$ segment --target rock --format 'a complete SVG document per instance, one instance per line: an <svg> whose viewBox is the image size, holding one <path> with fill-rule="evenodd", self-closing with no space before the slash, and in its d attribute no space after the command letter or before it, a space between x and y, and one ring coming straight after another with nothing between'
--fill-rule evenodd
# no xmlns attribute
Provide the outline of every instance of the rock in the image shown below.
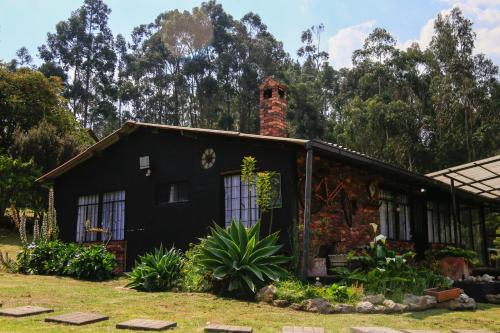
<svg viewBox="0 0 500 333"><path fill-rule="evenodd" d="M333 308L334 313L351 313L355 311L355 309L354 305L350 304L336 304Z"/></svg>
<svg viewBox="0 0 500 333"><path fill-rule="evenodd" d="M276 299L278 300L273 300L272 304L275 306L280 307L286 307L290 305L290 302L286 300Z"/></svg>
<svg viewBox="0 0 500 333"><path fill-rule="evenodd" d="M466 310L474 310L478 307L474 299L463 293L457 298L443 303L447 303L447 308L450 310L459 310L457 311Z"/></svg>
<svg viewBox="0 0 500 333"><path fill-rule="evenodd" d="M437 303L437 301L435 297L427 295L423 296L418 296L411 294L405 294L404 297L403 304L407 306L409 311L421 311L435 307Z"/></svg>
<svg viewBox="0 0 500 333"><path fill-rule="evenodd" d="M314 298L316 299L309 299L303 302L303 308L305 311L318 313L325 314L333 313L334 311L333 307L330 303L323 299L319 298Z"/></svg>
<svg viewBox="0 0 500 333"><path fill-rule="evenodd" d="M260 289L256 294L256 300L259 302L263 302L270 303L272 302L277 291L277 288L273 285L269 285Z"/></svg>
<svg viewBox="0 0 500 333"><path fill-rule="evenodd" d="M303 305L298 303L293 303L288 307L294 310L303 310Z"/></svg>
<svg viewBox="0 0 500 333"><path fill-rule="evenodd" d="M384 300L383 304L385 307L385 313L397 313L404 312L408 307L408 306L403 304L397 303L391 300Z"/></svg>
<svg viewBox="0 0 500 333"><path fill-rule="evenodd" d="M487 274L483 274L481 277L481 281L484 282L493 282L495 281L495 277Z"/></svg>
<svg viewBox="0 0 500 333"><path fill-rule="evenodd" d="M485 296L487 300L491 303L496 304L500 304L500 294L488 294ZM0 305L1 307L1 303Z"/></svg>
<svg viewBox="0 0 500 333"><path fill-rule="evenodd" d="M364 301L369 302L375 305L381 304L383 303L385 299L384 295L380 294L376 294L372 295L367 295L361 298L361 301Z"/></svg>
<svg viewBox="0 0 500 333"><path fill-rule="evenodd" d="M375 309L374 305L372 303L365 301L361 301L356 304L356 312L361 313L373 313Z"/></svg>
<svg viewBox="0 0 500 333"><path fill-rule="evenodd" d="M374 312L377 313L386 313L386 307L383 305L375 305L374 308Z"/></svg>

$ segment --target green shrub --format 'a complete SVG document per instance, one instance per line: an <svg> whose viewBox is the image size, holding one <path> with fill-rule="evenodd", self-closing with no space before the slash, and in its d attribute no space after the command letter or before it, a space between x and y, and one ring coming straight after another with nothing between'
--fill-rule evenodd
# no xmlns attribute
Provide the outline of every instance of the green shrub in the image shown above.
<svg viewBox="0 0 500 333"><path fill-rule="evenodd" d="M65 243L58 240L52 241L42 241L28 245L17 255L17 262L18 272L26 274L55 275L66 276L70 276L82 279L97 280L102 280L109 279L117 265L116 259L114 255L106 250L104 246L96 245L88 247L71 243Z"/></svg>
<svg viewBox="0 0 500 333"><path fill-rule="evenodd" d="M440 259L446 257L462 257L467 261L472 264L475 265L479 263L478 259L477 254L476 252L472 250L468 250L451 246L447 246L434 252L434 256L438 259Z"/></svg>
<svg viewBox="0 0 500 333"><path fill-rule="evenodd" d="M200 263L204 266L205 270L212 273L214 279L219 280L227 291L241 293L255 292L257 287L269 281L276 281L289 274L279 265L289 261L289 258L281 255L275 255L282 246L277 244L279 234L275 233L259 240L260 223L256 224L247 230L241 222L232 221L228 228L224 229L217 225L211 229L211 233L203 242L200 257Z"/></svg>
<svg viewBox="0 0 500 333"><path fill-rule="evenodd" d="M155 250L154 253L148 253L140 257L133 270L133 271L126 275L130 281L126 286L136 289L146 291L163 291L172 289L180 280L183 263L182 253L173 247L168 251L160 245L160 248Z"/></svg>
<svg viewBox="0 0 500 333"><path fill-rule="evenodd" d="M380 293L394 300L400 300L405 293L410 293L420 295L428 288L439 287L450 287L450 280L443 276L435 273L429 269L415 266L410 263L415 254L412 252L407 252L402 254L398 254L393 250L387 248L385 235L377 235L366 249L359 255L350 255L348 260L358 263L359 268L351 271L346 268L337 268L332 271L341 278L342 283L349 285L355 284L362 285L365 290L371 293ZM374 226L374 232L376 232L376 226Z"/></svg>
<svg viewBox="0 0 500 333"><path fill-rule="evenodd" d="M211 275L200 262L200 256L203 246L203 242L195 245L190 243L190 249L184 253L184 264L182 270L182 280L181 284L182 290L192 292L204 292L209 291L213 288L213 284L211 282Z"/></svg>
<svg viewBox="0 0 500 333"><path fill-rule="evenodd" d="M67 275L65 271L69 260L74 256L78 246L75 244L68 244L58 240L42 242L33 243L25 247L21 253L19 253L17 258L18 264L18 269L20 273L28 274L51 275Z"/></svg>
<svg viewBox="0 0 500 333"><path fill-rule="evenodd" d="M117 267L117 263L115 255L108 251L106 249L104 245L93 245L89 247L80 246L68 260L68 265L65 271L66 271L67 275L75 277L79 279L83 279L101 281L112 278L113 270Z"/></svg>
<svg viewBox="0 0 500 333"><path fill-rule="evenodd" d="M274 283L277 289L275 297L278 299L285 300L291 303L300 303L305 300L315 298L322 298L332 303L353 303L359 300L363 294L363 289L357 286L349 286L337 284L333 284L329 286L323 287L308 284L304 284L298 280L294 279L288 279Z"/></svg>

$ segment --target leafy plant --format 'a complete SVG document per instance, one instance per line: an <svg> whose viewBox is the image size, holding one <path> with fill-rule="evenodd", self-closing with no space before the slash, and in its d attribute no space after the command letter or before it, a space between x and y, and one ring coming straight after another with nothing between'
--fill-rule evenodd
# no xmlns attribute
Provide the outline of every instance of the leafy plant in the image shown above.
<svg viewBox="0 0 500 333"><path fill-rule="evenodd" d="M412 251L397 255L396 251L387 248L385 235L376 235L377 226L373 224L373 229L375 234L374 238L370 245L358 255L350 254L347 258L352 262L356 262L360 268L352 270L343 267L334 269L333 272L340 278L343 283L348 285L357 284L362 285L366 291L373 293L380 293L397 300L401 299L405 293L422 294L425 289L435 287L449 287L450 283L449 279L426 268L413 266L409 262L415 255Z"/></svg>
<svg viewBox="0 0 500 333"><path fill-rule="evenodd" d="M463 257L465 260L474 265L478 263L479 263L476 251L459 248L452 246L447 246L445 247L435 251L434 256L438 259L440 259L446 257Z"/></svg>
<svg viewBox="0 0 500 333"><path fill-rule="evenodd" d="M317 286L303 283L296 279L288 279L274 283L277 289L275 298L285 300L291 303L300 303L306 299L317 298L322 298L333 303L345 303L343 302L353 303L359 300L363 294L363 288L356 284L352 286L337 284L333 284L326 287Z"/></svg>
<svg viewBox="0 0 500 333"><path fill-rule="evenodd" d="M3 253L4 252L0 251L0 270L3 270L9 273L14 273L18 270L17 263L14 259L9 256L7 252Z"/></svg>
<svg viewBox="0 0 500 333"><path fill-rule="evenodd" d="M47 242L40 242L32 243L24 248L17 256L19 273L27 274L56 275L67 275L66 271L69 261L75 254L78 246L74 244L67 244L60 241L51 241Z"/></svg>
<svg viewBox="0 0 500 333"><path fill-rule="evenodd" d="M288 257L276 254L282 246L277 244L278 238L278 232L259 240L260 222L256 224L247 230L241 222L232 221L228 228L224 229L216 224L211 230L211 234L204 240L200 257L200 262L213 276L217 280L223 282L229 292L241 292L250 291L255 293L257 286L269 281L276 281L289 274L279 265L289 261Z"/></svg>
<svg viewBox="0 0 500 333"><path fill-rule="evenodd" d="M114 270L117 266L117 261L115 255L105 249L107 248L102 245L93 245L89 247L78 246L74 255L69 258L68 262L68 266L65 271L69 275L80 279L84 279L101 281L111 278Z"/></svg>
<svg viewBox="0 0 500 333"><path fill-rule="evenodd" d="M195 245L190 243L190 249L184 253L184 264L182 268L182 283L181 281L182 290L186 291L195 292L205 292L211 290L213 286L211 282L211 275L200 262L200 256L203 245L203 242Z"/></svg>
<svg viewBox="0 0 500 333"><path fill-rule="evenodd" d="M82 279L97 280L104 280L110 278L117 264L115 256L106 250L105 247L96 245L87 247L71 243L65 243L61 241L55 240L53 241L32 243L23 249L17 256L17 260L18 272L26 274L55 275L70 276Z"/></svg>
<svg viewBox="0 0 500 333"><path fill-rule="evenodd" d="M154 253L148 253L140 257L133 270L126 276L130 281L126 286L136 289L146 291L162 291L172 289L178 282L180 278L183 265L182 253L173 247L169 250L166 250L162 245L160 248L155 250Z"/></svg>

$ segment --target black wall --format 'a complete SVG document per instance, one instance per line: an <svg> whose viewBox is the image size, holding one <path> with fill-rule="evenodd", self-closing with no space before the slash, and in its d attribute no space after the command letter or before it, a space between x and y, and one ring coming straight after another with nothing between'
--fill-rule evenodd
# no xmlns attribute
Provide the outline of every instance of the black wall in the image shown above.
<svg viewBox="0 0 500 333"><path fill-rule="evenodd" d="M198 134L140 128L100 153L57 178L54 183L56 208L61 238L66 241L76 241L77 199L82 195L120 190L126 190L125 237L127 244L127 267L130 268L137 256L158 246L162 243L168 247L172 245L185 249L189 244L206 235L209 227L214 221L224 225L224 202L223 173L240 170L242 157L250 155L256 157L260 170L271 170L281 172L283 207L274 210L273 230L281 230L282 239L285 243L288 229L296 215L296 151L299 147L276 142L261 141L206 134ZM189 181L189 203L158 204L156 199L157 183ZM206 171L201 166L201 154L207 148L213 148L216 153L216 161L214 166ZM149 155L152 175L146 178L144 170L139 170L139 157ZM267 232L268 228L265 218L262 230Z"/></svg>

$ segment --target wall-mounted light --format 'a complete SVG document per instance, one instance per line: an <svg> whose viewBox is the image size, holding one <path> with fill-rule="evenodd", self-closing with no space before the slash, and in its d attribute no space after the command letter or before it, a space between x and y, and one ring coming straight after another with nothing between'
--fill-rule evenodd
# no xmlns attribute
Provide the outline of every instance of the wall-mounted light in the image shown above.
<svg viewBox="0 0 500 333"><path fill-rule="evenodd" d="M421 188L420 191L422 193L426 193L426 189L425 188Z"/></svg>

